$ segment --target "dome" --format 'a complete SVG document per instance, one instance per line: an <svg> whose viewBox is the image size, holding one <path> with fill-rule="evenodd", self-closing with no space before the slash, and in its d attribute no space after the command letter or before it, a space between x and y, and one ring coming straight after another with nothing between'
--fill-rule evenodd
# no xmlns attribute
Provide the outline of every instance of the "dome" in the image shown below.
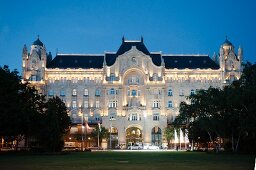
<svg viewBox="0 0 256 170"><path fill-rule="evenodd" d="M32 45L44 46L42 45L44 44L40 41L39 36L36 41L34 41Z"/></svg>
<svg viewBox="0 0 256 170"><path fill-rule="evenodd" d="M226 39L223 44L223 46L233 46L231 42L227 39L227 36Z"/></svg>

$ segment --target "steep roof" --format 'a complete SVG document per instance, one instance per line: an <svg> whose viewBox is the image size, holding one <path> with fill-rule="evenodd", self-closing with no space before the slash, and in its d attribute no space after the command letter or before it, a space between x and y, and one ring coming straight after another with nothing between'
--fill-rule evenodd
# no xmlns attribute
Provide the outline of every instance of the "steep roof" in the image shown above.
<svg viewBox="0 0 256 170"><path fill-rule="evenodd" d="M95 54L89 55L91 54L57 54L55 58L47 65L47 68L103 68L104 55L100 55Z"/></svg>
<svg viewBox="0 0 256 170"><path fill-rule="evenodd" d="M219 66L207 55L165 55L161 56L163 57L165 64L165 68L170 69L175 69L173 68L182 69L186 69L184 68L193 69L198 69L196 68L203 69L209 69L207 68L215 69L219 69Z"/></svg>
<svg viewBox="0 0 256 170"><path fill-rule="evenodd" d="M39 36L36 41L34 41L32 45L36 45L43 46L43 43L40 41Z"/></svg>
<svg viewBox="0 0 256 170"><path fill-rule="evenodd" d="M150 53L144 44L142 39L139 41L126 41L123 39L122 43L117 52L111 52L113 53L107 52L105 54L106 63L109 67L114 64L118 56L123 54L128 51L134 46L140 51L147 55L149 55L156 66L161 66L161 56L163 59L165 64L165 68L170 69L175 69L173 68L182 69L186 68L191 69L209 69L207 68L215 69L219 69L219 66L207 55L173 55L161 54L160 52L156 53ZM47 68L103 68L104 58L104 54L57 54L55 58L47 64Z"/></svg>

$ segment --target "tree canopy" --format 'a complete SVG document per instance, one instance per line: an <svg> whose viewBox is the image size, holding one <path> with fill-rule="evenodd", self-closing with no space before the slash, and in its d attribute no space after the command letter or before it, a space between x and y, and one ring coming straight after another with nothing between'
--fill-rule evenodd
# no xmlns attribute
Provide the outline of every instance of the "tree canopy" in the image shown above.
<svg viewBox="0 0 256 170"><path fill-rule="evenodd" d="M189 103L181 102L180 107L180 115L175 119L175 124L186 124L188 128L190 140L204 142L217 142L221 138L226 140L226 146L230 146L230 150L237 151L256 152L256 87L256 66L249 63L247 63L244 68L243 73L240 79L227 86L222 89L218 88L210 88L206 90L200 90L195 94L188 96Z"/></svg>

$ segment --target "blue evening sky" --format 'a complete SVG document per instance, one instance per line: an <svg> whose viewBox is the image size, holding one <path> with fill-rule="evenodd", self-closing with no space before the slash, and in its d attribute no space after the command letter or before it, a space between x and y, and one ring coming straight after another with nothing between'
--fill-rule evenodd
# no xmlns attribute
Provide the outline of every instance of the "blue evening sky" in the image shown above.
<svg viewBox="0 0 256 170"><path fill-rule="evenodd" d="M123 34L127 40L139 40L142 34L145 44L149 51L161 51L166 54L175 54L179 53L184 54L209 54L211 57L215 51L218 55L220 45L224 42L226 34L237 50L240 45L244 50L244 59L254 63L256 55L256 0L146 0L81 0L48 0L37 1L23 0L0 0L0 65L9 65L11 69L17 68L20 72L21 68L21 62L22 48L25 43L29 48L39 33L41 41L45 44L47 51L51 51L55 56L57 48L59 53L93 53L102 54L106 51L116 51L121 44Z"/></svg>

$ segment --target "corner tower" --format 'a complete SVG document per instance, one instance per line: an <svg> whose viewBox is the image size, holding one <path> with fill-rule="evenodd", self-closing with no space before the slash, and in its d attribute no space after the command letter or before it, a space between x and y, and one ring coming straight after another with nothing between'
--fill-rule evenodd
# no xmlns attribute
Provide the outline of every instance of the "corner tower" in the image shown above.
<svg viewBox="0 0 256 170"><path fill-rule="evenodd" d="M220 66L222 73L222 80L224 80L224 83L230 83L235 80L237 80L239 79L241 75L242 69L241 64L242 66L242 60L243 54L242 49L243 48L239 47L238 52L238 54L235 53L234 47L232 43L226 38L226 39L220 48L220 54L219 58Z"/></svg>

